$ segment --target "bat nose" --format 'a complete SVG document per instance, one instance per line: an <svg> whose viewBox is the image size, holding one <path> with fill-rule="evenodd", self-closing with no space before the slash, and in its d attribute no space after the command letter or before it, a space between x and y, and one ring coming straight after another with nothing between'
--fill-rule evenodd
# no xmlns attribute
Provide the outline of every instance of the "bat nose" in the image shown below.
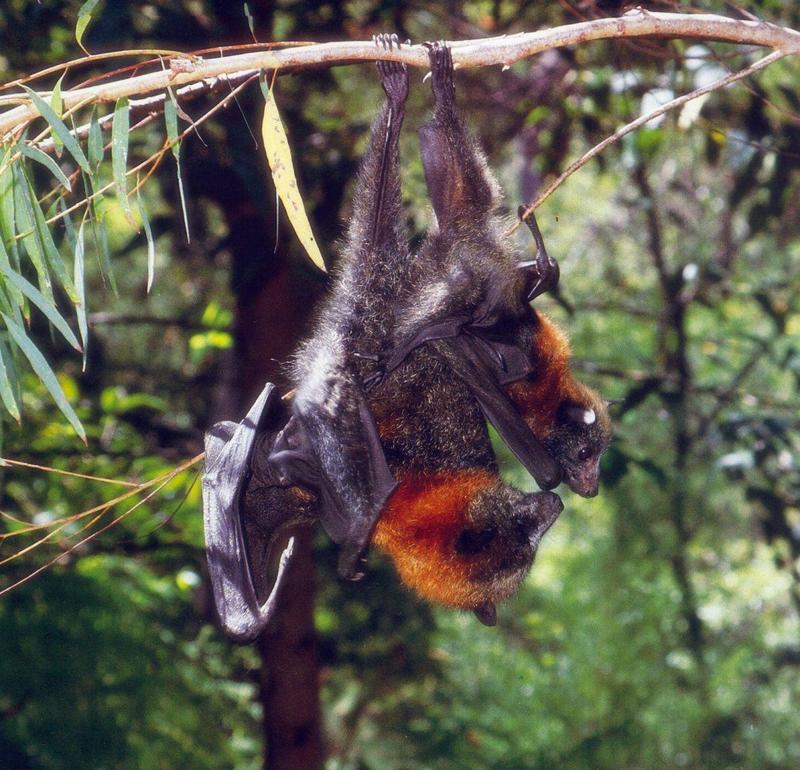
<svg viewBox="0 0 800 770"><path fill-rule="evenodd" d="M576 493L586 498L590 498L596 496L599 491L599 478L598 474L583 474L576 477L570 485Z"/></svg>

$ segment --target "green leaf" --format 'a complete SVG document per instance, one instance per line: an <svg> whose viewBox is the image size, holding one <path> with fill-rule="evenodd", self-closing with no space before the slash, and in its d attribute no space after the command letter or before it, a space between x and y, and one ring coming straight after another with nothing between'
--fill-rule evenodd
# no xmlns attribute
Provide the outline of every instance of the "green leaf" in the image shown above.
<svg viewBox="0 0 800 770"><path fill-rule="evenodd" d="M147 241L147 251L148 255L147 264L147 293L150 293L154 277L155 249L153 235L150 223L144 203L143 203L139 189L137 192L137 201L140 214Z"/></svg>
<svg viewBox="0 0 800 770"><path fill-rule="evenodd" d="M128 197L127 184L127 169L130 128L129 121L129 102L127 98L121 98L115 105L112 124L112 167L116 191L123 212L130 223L135 226L135 222Z"/></svg>
<svg viewBox="0 0 800 770"><path fill-rule="evenodd" d="M41 310L48 319L62 334L72 347L79 351L81 347L73 332L58 311L53 302L48 300L40 291L22 276L16 273L11 268L0 263L0 272L5 276L6 280L26 296L37 307Z"/></svg>
<svg viewBox="0 0 800 770"><path fill-rule="evenodd" d="M57 81L51 94L50 105L54 112L60 117L63 115L62 83L66 70ZM54 134L53 139L57 157L60 158L63 151L63 143L58 136Z"/></svg>
<svg viewBox="0 0 800 770"><path fill-rule="evenodd" d="M86 51L82 43L83 36L92 18L92 13L98 4L100 0L87 0L79 9L75 32L76 41L81 48Z"/></svg>
<svg viewBox="0 0 800 770"><path fill-rule="evenodd" d="M92 197L91 210L91 223L92 235L98 254L98 260L103 278L108 280L114 294L118 296L118 291L111 261L108 242L107 229L105 222L105 201L103 195L99 195ZM87 179L87 184L93 196L94 196L94 184L91 179Z"/></svg>
<svg viewBox="0 0 800 770"><path fill-rule="evenodd" d="M20 291L6 282L5 288L12 302L19 307L23 307L24 301L23 296ZM0 238L0 268L5 267L10 270L11 266L7 252Z"/></svg>
<svg viewBox="0 0 800 770"><path fill-rule="evenodd" d="M68 178L51 156L26 143L20 143L19 148L23 155L45 166L58 180L68 191L72 192L72 186Z"/></svg>
<svg viewBox="0 0 800 770"><path fill-rule="evenodd" d="M279 198L295 233L313 263L322 271L326 272L324 261L313 233L297 183L289 144L272 91L263 80L260 85L266 102L262 122L262 134L265 153Z"/></svg>
<svg viewBox="0 0 800 770"><path fill-rule="evenodd" d="M179 130L177 118L178 107L176 98L171 88L167 88L168 98L165 102L164 109L167 137L176 161L176 169L180 201L187 243L191 242L187 208L180 165L180 150L181 142L179 138Z"/></svg>
<svg viewBox="0 0 800 770"><path fill-rule="evenodd" d="M91 173L88 161L76 138L48 104L36 93L23 84L23 88L40 114L44 118L78 164L87 174Z"/></svg>
<svg viewBox="0 0 800 770"><path fill-rule="evenodd" d="M168 89L168 99L165 100L164 109L164 113L167 136L172 152L176 159L179 157L180 143L177 116L177 105L175 96L171 89Z"/></svg>
<svg viewBox="0 0 800 770"><path fill-rule="evenodd" d="M4 351L4 346L0 345L0 398L7 410L18 423L21 418L20 409L15 394L12 380L5 362Z"/></svg>
<svg viewBox="0 0 800 770"><path fill-rule="evenodd" d="M63 198L58 200L56 208L57 212L61 214L66 238L71 250L74 252L74 248L76 235L72 218L67 212L67 206ZM50 215L48 211L48 219Z"/></svg>
<svg viewBox="0 0 800 770"><path fill-rule="evenodd" d="M244 4L244 14L245 14L250 32L254 40L256 39L255 35L254 26L254 18L248 3L245 0Z"/></svg>
<svg viewBox="0 0 800 770"><path fill-rule="evenodd" d="M38 230L35 223L35 216L32 202L30 198L31 192L26 178L20 166L16 164L13 168L14 174L14 206L17 230L21 235L21 241L29 258L36 269L40 287L47 298L53 301L53 295L50 277L45 265L44 248L40 240Z"/></svg>
<svg viewBox="0 0 800 770"><path fill-rule="evenodd" d="M12 257L18 265L18 249L15 238L16 233L15 222L14 193L14 175L12 166L7 166L0 174L0 233L4 242L8 245ZM0 165L5 160L6 154L5 151L0 159ZM6 152L10 152L12 148L8 148Z"/></svg>
<svg viewBox="0 0 800 770"><path fill-rule="evenodd" d="M222 307L217 300L212 300L205 308L201 317L200 322L202 325L217 329L226 330L232 325L233 315L231 311Z"/></svg>
<svg viewBox="0 0 800 770"><path fill-rule="evenodd" d="M229 349L233 344L233 336L227 332L215 330L194 334L189 339L189 344L190 360L196 364L201 362L208 353L220 350Z"/></svg>
<svg viewBox="0 0 800 770"><path fill-rule="evenodd" d="M21 293L7 281L0 281L0 310L14 317L15 321L20 325L24 327L29 319L28 302ZM25 311L25 317L21 311L21 306Z"/></svg>
<svg viewBox="0 0 800 770"><path fill-rule="evenodd" d="M114 294L118 296L119 294L112 265L108 237L108 231L104 216L98 221L93 220L93 226L92 231L98 253L100 263L104 276L108 278L109 283Z"/></svg>
<svg viewBox="0 0 800 770"><path fill-rule="evenodd" d="M104 158L104 144L101 127L99 121L96 108L93 108L90 120L90 126L88 140L88 156L89 162L95 173L97 172Z"/></svg>
<svg viewBox="0 0 800 770"><path fill-rule="evenodd" d="M190 228L188 218L188 211L185 198L184 188L179 160L176 160L176 168L179 194L185 232L187 240L187 243L191 243Z"/></svg>
<svg viewBox="0 0 800 770"><path fill-rule="evenodd" d="M74 254L74 281L79 300L76 304L76 309L79 332L81 338L83 353L82 371L86 369L88 345L88 334L87 309L85 295L84 225L82 221L75 239Z"/></svg>
<svg viewBox="0 0 800 770"><path fill-rule="evenodd" d="M29 179L23 169L23 175L28 186L29 194L35 225L39 240L50 268L57 277L72 303L76 303L78 299L73 283L53 239L51 230L39 205L35 198L35 191Z"/></svg>
<svg viewBox="0 0 800 770"><path fill-rule="evenodd" d="M82 440L86 443L86 435L83 427L73 408L68 401L55 374L41 353L25 333L24 329L16 324L12 319L5 314L1 314L11 336L27 358L36 374L47 389L64 415Z"/></svg>

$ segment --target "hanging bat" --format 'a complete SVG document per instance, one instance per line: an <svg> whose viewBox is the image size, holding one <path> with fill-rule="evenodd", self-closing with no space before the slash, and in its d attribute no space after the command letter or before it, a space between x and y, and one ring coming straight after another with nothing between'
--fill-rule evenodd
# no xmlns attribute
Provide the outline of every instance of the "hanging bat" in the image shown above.
<svg viewBox="0 0 800 770"><path fill-rule="evenodd" d="M442 196L448 189L440 175L455 172L457 186L467 177L477 180L480 195L466 201L465 214L477 213L492 196L492 180L475 145L450 147L446 144L450 103L439 110L441 94L452 88L452 64L436 45L431 50L434 94L438 94L434 122L422 134L426 176L440 225L415 260L409 260L402 224L397 145L407 86L405 68L389 63L378 64L388 100L377 120L359 178L344 267L315 333L298 355L298 390L291 419L278 435L267 463L273 470L260 476L275 496L292 489L292 498L285 501L283 520L307 520L309 508L298 504L298 490L312 488L320 520L333 539L342 544L341 572L353 576L378 521L374 542L392 555L403 579L424 596L447 605L473 608L483 622L494 622L494 603L512 594L529 567L539 539L561 510L560 499L549 493L526 495L500 482L481 411L487 415L506 438L509 431L524 455L535 446L539 462L552 465L498 383L490 380L474 400L465 389L457 366L446 366L433 350L414 345L380 377L372 379L369 398L360 384L374 375L367 349L385 355L397 324L408 339L414 317L398 320L386 309L412 299L418 311L417 287L426 283L444 246ZM534 279L529 266L493 270L494 255L483 262L501 281L474 288L455 275L454 284L464 290L458 302L476 319L504 319L504 302L517 316L519 299L536 293L546 282L539 259ZM257 585L263 576L253 577L232 558L211 565L212 573L231 569L244 597L235 608L245 630L239 638L252 638L264 625L274 604L259 605ZM486 340L490 351L529 369L528 361L505 339ZM265 550L274 513L248 550L238 526L238 551ZM460 360L484 374L482 357L467 350ZM558 471L544 469L550 484L555 483ZM220 516L206 501L207 519ZM249 491L256 473L238 487ZM476 216L472 223L476 231L487 222ZM250 415L249 425L260 425L260 415ZM380 409L388 398L395 410ZM419 410L420 398L433 409ZM244 463L253 462L252 450Z"/></svg>
<svg viewBox="0 0 800 770"><path fill-rule="evenodd" d="M414 302L420 319L429 319L416 295L418 286L429 286L430 266L441 259L442 239L434 233L413 257L409 255L401 201L398 139L408 85L404 66L382 61L378 66L388 103L376 121L358 181L342 270L314 334L299 351L295 373L294 414L303 429L323 471L337 486L322 509L321 521L333 539L341 543L340 572L355 576L374 532L376 545L391 554L403 580L426 598L450 606L474 609L486 620L494 616L494 603L508 597L528 571L539 539L561 510L560 499L549 493L524 494L501 482L482 411L487 411L505 439L509 429L523 455L535 448L539 461L553 464L501 388L493 386L491 407L477 403L458 378L429 351L405 357L386 378L374 378L378 362L399 334L407 334L415 319L397 317ZM447 187L441 175L465 174L463 164L473 159L468 149L460 158L433 166L436 151L422 143L426 177L435 209ZM452 62L448 71L437 65L440 46L433 46L431 55L434 93L452 87ZM456 300L467 310L498 288L487 281L485 286L467 286ZM514 264L509 288L502 288L515 311L527 278ZM443 154L451 151L436 135L448 127L428 127L423 131ZM489 252L482 259L491 266L497 255ZM397 486L389 485L384 461ZM280 442L272 460L283 458ZM398 442L397 431L411 440ZM438 504L447 495L450 506ZM381 405L391 403L390 413Z"/></svg>
<svg viewBox="0 0 800 770"><path fill-rule="evenodd" d="M445 45L434 43L429 46L435 107L433 119L420 132L422 159L438 228L425 241L415 262L420 265L404 310L400 312L392 352L376 358L376 368L369 376L374 383L405 361L411 352L428 343L463 381L506 443L543 489L555 486L561 478L576 492L587 497L597 493L599 478L599 461L610 440L611 430L606 403L591 389L576 380L569 367L570 355L568 338L546 316L530 307L531 300L558 285L559 265L548 254L534 215L526 219L536 246L535 259L521 262L502 234L507 229L503 219L495 215L498 204L498 186L479 147L469 135L455 105L452 55Z"/></svg>

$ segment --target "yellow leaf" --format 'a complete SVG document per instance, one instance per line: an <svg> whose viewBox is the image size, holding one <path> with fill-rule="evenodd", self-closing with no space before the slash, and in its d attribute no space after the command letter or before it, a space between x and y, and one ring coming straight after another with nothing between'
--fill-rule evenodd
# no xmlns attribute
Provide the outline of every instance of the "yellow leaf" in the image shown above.
<svg viewBox="0 0 800 770"><path fill-rule="evenodd" d="M326 273L324 261L305 212L304 204L297 185L289 144L271 89L263 88L265 107L262 125L262 134L266 157L271 170L274 183L290 222L301 243L315 265Z"/></svg>

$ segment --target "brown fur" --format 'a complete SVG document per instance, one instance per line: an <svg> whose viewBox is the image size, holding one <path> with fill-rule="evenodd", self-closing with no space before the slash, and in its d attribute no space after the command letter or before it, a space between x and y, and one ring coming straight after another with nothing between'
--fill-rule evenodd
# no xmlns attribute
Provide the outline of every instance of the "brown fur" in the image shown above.
<svg viewBox="0 0 800 770"><path fill-rule="evenodd" d="M570 368L571 350L568 337L560 327L543 313L536 311L536 323L528 344L535 364L534 370L528 377L510 384L506 388L507 393L539 440L547 437L555 427L560 407L567 401L594 410L600 423L610 431L610 421L605 403L594 390L575 379Z"/></svg>
<svg viewBox="0 0 800 770"><path fill-rule="evenodd" d="M509 529L494 531L495 524L485 510L486 503L497 498L501 483L493 472L476 469L427 475L409 474L403 476L378 521L372 542L391 557L403 582L427 600L451 607L470 609L488 602L500 602L514 593L530 567L536 546L525 537L519 537L521 531L532 532L529 521L518 519L510 512L504 523ZM465 533L478 535L489 534L489 541L476 553L461 548L460 543Z"/></svg>
<svg viewBox="0 0 800 770"><path fill-rule="evenodd" d="M470 580L471 560L466 558L459 559L454 552L453 544L467 524L466 513L470 501L479 490L491 487L495 481L492 473L477 470L440 474L436 476L409 476L400 482L379 519L372 539L376 546L391 556L402 580L424 598L448 606L470 608L487 599L485 589L479 590Z"/></svg>

